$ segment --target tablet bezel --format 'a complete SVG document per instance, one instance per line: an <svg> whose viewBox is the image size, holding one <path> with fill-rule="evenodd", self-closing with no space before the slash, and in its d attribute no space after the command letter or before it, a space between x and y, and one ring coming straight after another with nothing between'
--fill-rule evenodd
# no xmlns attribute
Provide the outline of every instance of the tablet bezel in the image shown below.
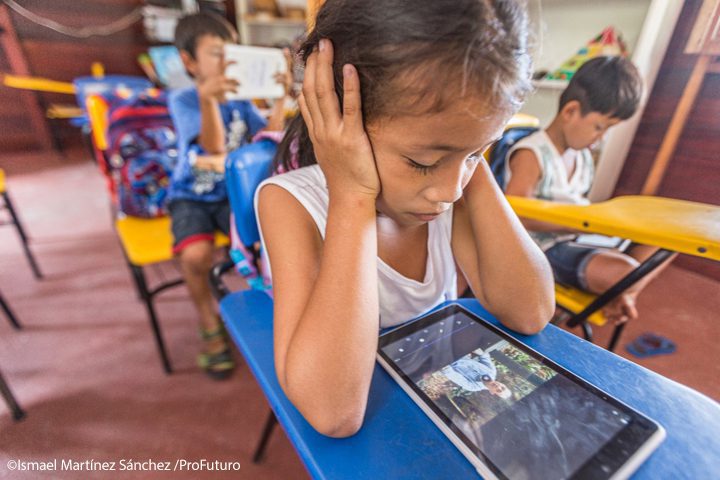
<svg viewBox="0 0 720 480"><path fill-rule="evenodd" d="M568 478L627 478L649 456L665 437L665 431L660 425L602 390L579 377L513 337L477 314L457 303L452 303L380 335L378 346L378 361L463 454L478 470L483 477L503 479L507 478L465 435L440 409L382 350L387 345L458 313L462 313L543 364L553 369L575 384L612 405L631 417L631 422L617 433Z"/></svg>

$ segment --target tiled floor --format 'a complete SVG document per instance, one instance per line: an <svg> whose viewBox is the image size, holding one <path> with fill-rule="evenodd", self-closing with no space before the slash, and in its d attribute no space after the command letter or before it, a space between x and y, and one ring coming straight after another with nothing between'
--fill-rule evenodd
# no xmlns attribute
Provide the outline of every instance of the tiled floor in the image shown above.
<svg viewBox="0 0 720 480"><path fill-rule="evenodd" d="M268 408L248 369L242 363L232 380L218 384L204 377L193 365L199 346L193 312L183 287L160 296L159 313L176 373L168 377L162 373L143 306L137 300L111 224L104 184L94 165L86 160L72 160L46 155L29 155L10 159L0 157L0 165L6 169L10 191L33 240L33 249L47 278L39 282L33 279L11 227L0 228L0 288L27 328L17 333L0 317L0 368L29 415L23 422L13 423L4 405L0 405L0 478L32 478L16 476L4 468L6 460L14 458L43 461L55 458L114 460L121 458L165 460L199 460L240 461L242 468L233 478L304 478L308 476L283 433L277 433L269 445L269 455L261 466L251 465L250 458ZM642 331L654 331L672 339L679 345L676 354L637 362L716 399L720 399L720 284L672 266L640 296L641 319L628 328L618 353L631 358L621 346ZM140 472L129 472L121 478L147 478ZM597 332L598 341L606 341L609 328ZM231 474L213 473L209 478L229 478ZM89 477L117 478L96 472ZM198 478L198 473L188 472L185 478ZM83 151L73 156L82 159Z"/></svg>

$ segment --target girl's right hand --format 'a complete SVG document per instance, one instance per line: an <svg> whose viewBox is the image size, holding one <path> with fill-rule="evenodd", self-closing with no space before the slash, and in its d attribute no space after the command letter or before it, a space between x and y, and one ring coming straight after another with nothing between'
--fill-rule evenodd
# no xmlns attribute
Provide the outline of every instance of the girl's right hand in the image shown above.
<svg viewBox="0 0 720 480"><path fill-rule="evenodd" d="M313 51L307 60L302 92L298 99L299 106L309 132L317 161L325 176L331 195L359 194L377 197L380 192L380 183L371 145L363 125L359 79L357 71L352 65L346 64L343 68L343 103L341 112L337 95L335 91L332 65L333 61L333 45L328 39L321 39L319 50Z"/></svg>

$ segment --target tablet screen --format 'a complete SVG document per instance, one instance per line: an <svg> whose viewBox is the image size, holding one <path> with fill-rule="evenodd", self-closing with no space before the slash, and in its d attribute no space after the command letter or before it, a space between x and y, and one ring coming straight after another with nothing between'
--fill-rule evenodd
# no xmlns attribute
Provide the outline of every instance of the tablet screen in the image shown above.
<svg viewBox="0 0 720 480"><path fill-rule="evenodd" d="M621 445L642 444L653 432L655 424L521 344L503 332L478 320L459 306L451 306L410 325L381 337L380 354L413 388L444 423L499 476L515 479L548 478L556 479L582 476L599 467L609 471L619 468L615 447L609 445L611 440L621 440ZM608 463L607 456L616 457Z"/></svg>

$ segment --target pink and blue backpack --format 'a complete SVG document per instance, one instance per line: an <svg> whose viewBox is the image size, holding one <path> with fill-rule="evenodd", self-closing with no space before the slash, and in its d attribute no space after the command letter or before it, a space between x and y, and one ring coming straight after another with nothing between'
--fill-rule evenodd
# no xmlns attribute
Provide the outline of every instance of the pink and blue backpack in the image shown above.
<svg viewBox="0 0 720 480"><path fill-rule="evenodd" d="M172 121L168 111L166 95L162 92L150 90L134 93L129 96L110 95L106 97L109 105L108 116L108 147L106 152L107 172L112 182L119 212L125 215L146 218L160 217L167 214L166 201L171 175L177 160L177 141Z"/></svg>

